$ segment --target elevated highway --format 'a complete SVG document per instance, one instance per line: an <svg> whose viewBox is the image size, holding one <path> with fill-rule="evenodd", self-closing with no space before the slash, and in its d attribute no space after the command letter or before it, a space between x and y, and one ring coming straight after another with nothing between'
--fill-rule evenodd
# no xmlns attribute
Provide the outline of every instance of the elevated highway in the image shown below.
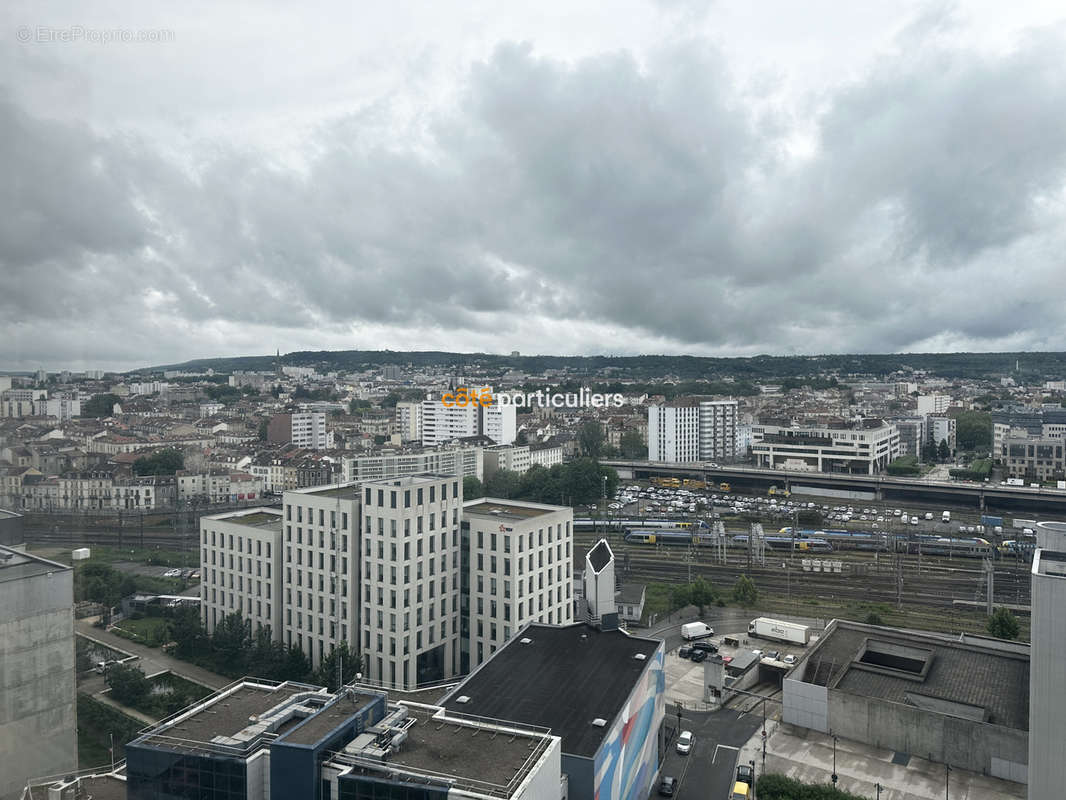
<svg viewBox="0 0 1066 800"><path fill-rule="evenodd" d="M811 494L823 489L826 496L850 496L875 500L935 504L947 507L977 510L981 512L1066 519L1066 491L963 481L925 481L915 478L774 470L725 465L713 469L703 462L681 463L616 460L606 460L601 463L615 468L623 479L649 479L653 477L675 477L729 483L734 491L764 494L772 486L792 491L808 489Z"/></svg>

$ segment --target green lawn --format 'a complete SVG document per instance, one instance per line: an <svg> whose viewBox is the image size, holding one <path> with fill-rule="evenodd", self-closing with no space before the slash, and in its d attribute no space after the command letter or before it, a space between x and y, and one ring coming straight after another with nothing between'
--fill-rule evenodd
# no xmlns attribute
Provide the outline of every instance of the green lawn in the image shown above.
<svg viewBox="0 0 1066 800"><path fill-rule="evenodd" d="M138 619L125 619L115 625L115 629L130 635L131 640L151 646L156 647L164 643L167 632L167 622L165 618L148 616Z"/></svg>
<svg viewBox="0 0 1066 800"><path fill-rule="evenodd" d="M115 757L116 761L124 757L124 744L136 736L137 731L143 727L143 723L93 699L88 695L79 693L77 700L78 710L77 731L79 768L84 769L110 764L111 756L109 751L110 741L109 734L113 734L116 750Z"/></svg>

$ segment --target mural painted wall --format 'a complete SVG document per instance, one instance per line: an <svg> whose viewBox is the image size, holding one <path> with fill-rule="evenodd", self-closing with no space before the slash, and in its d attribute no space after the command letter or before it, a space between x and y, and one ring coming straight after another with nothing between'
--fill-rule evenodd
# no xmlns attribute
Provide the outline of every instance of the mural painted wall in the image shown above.
<svg viewBox="0 0 1066 800"><path fill-rule="evenodd" d="M659 733L665 717L665 690L664 647L660 643L643 675L596 755L595 764L596 800L646 800L652 788L652 782L659 769Z"/></svg>

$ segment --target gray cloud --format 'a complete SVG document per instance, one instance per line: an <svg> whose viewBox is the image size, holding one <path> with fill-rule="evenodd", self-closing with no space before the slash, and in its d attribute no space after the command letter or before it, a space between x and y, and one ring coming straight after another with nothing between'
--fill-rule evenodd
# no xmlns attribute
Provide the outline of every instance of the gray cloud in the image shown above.
<svg viewBox="0 0 1066 800"><path fill-rule="evenodd" d="M933 14L914 23L863 73L787 110L742 88L720 51L703 37L672 38L639 55L622 49L570 60L541 56L531 44L504 43L467 67L452 101L401 114L399 97L333 116L297 138L297 160L238 143L190 142L180 157L143 132L108 130L32 113L10 95L0 98L0 155L10 175L0 198L0 318L7 335L0 366L124 365L292 348L404 347L561 352L807 352L1066 347L1063 191L1066 168L1066 38L1058 28L1033 32L1008 51L967 50L952 38L950 20ZM809 152L794 154L789 141L800 123L815 134Z"/></svg>

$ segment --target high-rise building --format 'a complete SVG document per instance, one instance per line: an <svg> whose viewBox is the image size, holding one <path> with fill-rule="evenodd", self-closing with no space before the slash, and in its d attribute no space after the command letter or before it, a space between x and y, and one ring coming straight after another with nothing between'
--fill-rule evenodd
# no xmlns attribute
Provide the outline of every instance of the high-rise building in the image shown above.
<svg viewBox="0 0 1066 800"><path fill-rule="evenodd" d="M326 414L322 412L303 411L305 412L294 412L291 416L291 441L295 446L305 449L317 450L326 449L331 446L331 439L326 430Z"/></svg>
<svg viewBox="0 0 1066 800"><path fill-rule="evenodd" d="M931 415L926 418L926 431L932 433L932 437L937 447L944 440L952 453L955 451L957 443L956 434L956 419L953 417Z"/></svg>
<svg viewBox="0 0 1066 800"><path fill-rule="evenodd" d="M486 436L497 444L512 444L517 436L516 406L497 402L484 406L476 405L470 402L461 405L446 398L428 399L422 402L422 444L429 446L438 445L455 439L481 435ZM480 396L486 390L491 391L491 387L477 387L469 390L471 395Z"/></svg>
<svg viewBox="0 0 1066 800"><path fill-rule="evenodd" d="M917 398L917 414L924 416L944 413L951 407L951 399L950 395L936 394L920 395Z"/></svg>
<svg viewBox="0 0 1066 800"><path fill-rule="evenodd" d="M73 604L73 571L70 567L0 545L0 657L0 797L16 796L30 778L77 770L75 658Z"/></svg>
<svg viewBox="0 0 1066 800"><path fill-rule="evenodd" d="M649 460L680 463L702 461L732 460L737 455L737 401L688 397L649 407L648 428Z"/></svg>
<svg viewBox="0 0 1066 800"><path fill-rule="evenodd" d="M453 475L461 478L469 476L481 479L483 475L483 448L475 446L450 444L431 448L382 449L378 452L343 459L345 481L378 480L422 473Z"/></svg>
<svg viewBox="0 0 1066 800"><path fill-rule="evenodd" d="M573 621L572 566L573 513L571 508L511 500L481 498L465 503L462 515L462 539L463 573L462 600L464 625L462 671L466 672L482 663L511 638L514 633L529 623L567 624Z"/></svg>
<svg viewBox="0 0 1066 800"><path fill-rule="evenodd" d="M423 406L421 402L397 402L396 407L396 417L402 442L422 440L423 419L422 412Z"/></svg>

